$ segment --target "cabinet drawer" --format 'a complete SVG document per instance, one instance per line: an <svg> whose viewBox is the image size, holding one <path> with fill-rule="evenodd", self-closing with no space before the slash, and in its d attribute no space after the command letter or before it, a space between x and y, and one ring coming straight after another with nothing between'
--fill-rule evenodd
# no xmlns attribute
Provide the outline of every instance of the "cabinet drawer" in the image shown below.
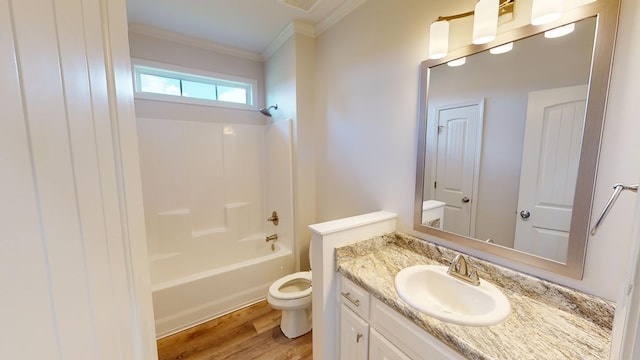
<svg viewBox="0 0 640 360"><path fill-rule="evenodd" d="M365 320L369 320L370 298L369 293L345 277L341 277L341 288L340 292L341 303L344 304Z"/></svg>
<svg viewBox="0 0 640 360"><path fill-rule="evenodd" d="M388 340L413 359L438 360L465 360L463 356L430 334L377 299L372 299L371 308L370 326L375 329Z"/></svg>

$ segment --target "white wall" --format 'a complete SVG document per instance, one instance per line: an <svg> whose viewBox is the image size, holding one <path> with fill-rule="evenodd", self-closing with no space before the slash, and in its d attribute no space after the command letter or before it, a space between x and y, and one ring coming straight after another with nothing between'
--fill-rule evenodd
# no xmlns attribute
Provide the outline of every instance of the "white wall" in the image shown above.
<svg viewBox="0 0 640 360"><path fill-rule="evenodd" d="M315 191L315 143L316 139L315 128L315 100L314 96L315 82L315 39L296 33L296 23L294 22L293 33L265 62L266 103L270 105L278 104L278 110L272 112L274 123L288 119L292 120L293 134L293 153L294 232L296 247L296 268L309 269L309 262L308 251L311 234L307 226L316 222L315 211L316 196Z"/></svg>
<svg viewBox="0 0 640 360"><path fill-rule="evenodd" d="M400 230L412 233L417 139L418 64L427 57L429 24L438 16L465 11L473 7L473 1L461 4L412 0L399 3L382 0L369 0L317 39L318 84L317 89L317 219L321 221L354 215L382 209L397 213ZM615 60L596 191L594 214L598 212L610 194L612 185L617 181L636 182L640 179L640 155L633 137L640 133L640 122L634 119L638 105L631 98L632 86L640 81L640 76L634 65L640 63L637 59L640 45L631 40L640 36L640 32L633 22L638 0L624 0ZM598 235L589 240L583 281L569 279L486 255L480 256L614 301L624 269L620 266L630 239L634 196L625 194ZM461 21L452 23L451 49L470 44L470 22ZM530 13L530 1L518 1L515 19L500 30L505 31L526 23ZM455 244L442 244L456 248Z"/></svg>
<svg viewBox="0 0 640 360"><path fill-rule="evenodd" d="M267 227L265 156L265 126L227 124L161 119L137 118L138 127L141 171L149 254L164 254L186 251L190 248L205 249L207 244L216 242L230 244L251 235L264 232ZM288 157L279 160L287 166Z"/></svg>

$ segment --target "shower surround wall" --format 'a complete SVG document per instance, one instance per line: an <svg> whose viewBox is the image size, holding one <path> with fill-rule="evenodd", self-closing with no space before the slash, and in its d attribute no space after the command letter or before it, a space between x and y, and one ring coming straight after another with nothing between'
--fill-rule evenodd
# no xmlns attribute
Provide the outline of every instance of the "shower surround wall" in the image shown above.
<svg viewBox="0 0 640 360"><path fill-rule="evenodd" d="M291 204L291 137L290 122L284 121L269 125L248 125L147 118L138 118L137 122L152 286L157 334L161 337L236 309L265 297L269 285L278 278L293 271ZM282 221L276 226L266 220L272 210L278 210ZM276 232L279 237L275 249L265 242L265 236Z"/></svg>

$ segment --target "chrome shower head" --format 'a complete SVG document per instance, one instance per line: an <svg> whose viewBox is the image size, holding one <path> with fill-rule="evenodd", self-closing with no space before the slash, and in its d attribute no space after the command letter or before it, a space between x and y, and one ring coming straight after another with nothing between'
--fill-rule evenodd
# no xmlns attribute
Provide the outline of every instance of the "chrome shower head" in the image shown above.
<svg viewBox="0 0 640 360"><path fill-rule="evenodd" d="M277 104L273 106L270 106L266 108L259 109L260 113L261 113L266 116L271 117L272 117L270 110L271 109L277 110L278 109L278 105Z"/></svg>

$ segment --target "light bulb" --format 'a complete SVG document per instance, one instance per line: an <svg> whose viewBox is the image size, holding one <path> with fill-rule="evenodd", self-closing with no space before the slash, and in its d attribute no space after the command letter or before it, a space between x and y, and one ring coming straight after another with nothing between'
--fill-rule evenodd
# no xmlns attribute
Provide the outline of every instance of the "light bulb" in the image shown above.
<svg viewBox="0 0 640 360"><path fill-rule="evenodd" d="M558 38L566 35L574 31L575 29L575 23L572 23L567 25L556 28L545 32L544 34L545 38Z"/></svg>
<svg viewBox="0 0 640 360"><path fill-rule="evenodd" d="M437 21L432 23L430 27L429 48L429 59L439 59L444 57L447 55L448 51L449 23L446 21Z"/></svg>
<svg viewBox="0 0 640 360"><path fill-rule="evenodd" d="M485 44L495 39L497 31L498 20L499 0L481 0L475 5L473 32L473 44Z"/></svg>
<svg viewBox="0 0 640 360"><path fill-rule="evenodd" d="M564 6L564 0L532 0L532 6L531 25L540 25L548 23L556 20L561 17Z"/></svg>
<svg viewBox="0 0 640 360"><path fill-rule="evenodd" d="M456 67L464 65L466 62L466 57L461 57L463 58L460 58L447 62L447 65L451 67Z"/></svg>
<svg viewBox="0 0 640 360"><path fill-rule="evenodd" d="M506 53L512 50L513 48L513 42L511 42L503 45L492 48L489 50L491 54L501 54Z"/></svg>

